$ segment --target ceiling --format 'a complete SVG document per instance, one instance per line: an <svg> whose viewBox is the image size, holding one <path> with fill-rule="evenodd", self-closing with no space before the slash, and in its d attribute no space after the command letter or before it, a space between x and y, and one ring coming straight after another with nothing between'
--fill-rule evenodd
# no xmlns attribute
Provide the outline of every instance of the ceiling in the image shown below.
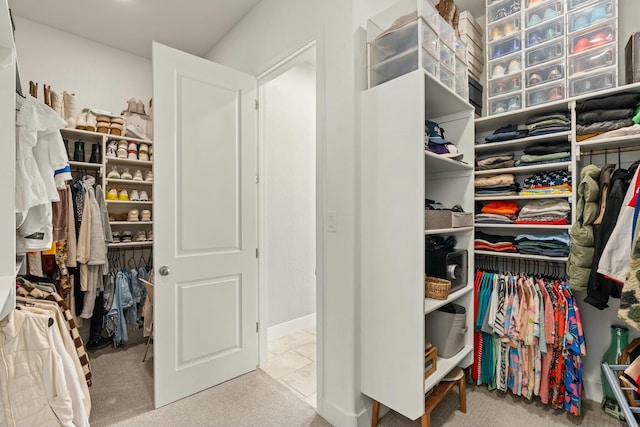
<svg viewBox="0 0 640 427"><path fill-rule="evenodd" d="M203 56L238 22L261 0L102 0L8 0L9 6L15 15L77 35L142 57L151 58L151 41L156 41L196 55Z"/></svg>

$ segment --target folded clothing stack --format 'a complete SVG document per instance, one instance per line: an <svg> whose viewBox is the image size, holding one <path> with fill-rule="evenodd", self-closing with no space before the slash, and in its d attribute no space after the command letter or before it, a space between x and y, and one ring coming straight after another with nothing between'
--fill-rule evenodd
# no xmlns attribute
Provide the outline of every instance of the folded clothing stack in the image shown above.
<svg viewBox="0 0 640 427"><path fill-rule="evenodd" d="M506 141L515 139L526 138L529 134L529 128L525 125L510 124L497 129L492 134L485 137L484 140L488 143Z"/></svg>
<svg viewBox="0 0 640 427"><path fill-rule="evenodd" d="M516 166L527 166L548 163L571 161L571 147L568 141L563 142L554 142L540 143L525 147L524 153L519 160L515 162Z"/></svg>
<svg viewBox="0 0 640 427"><path fill-rule="evenodd" d="M570 239L568 232L564 232L560 233L547 235L519 234L515 239L517 250L521 254L540 255L554 257L564 257L568 256Z"/></svg>
<svg viewBox="0 0 640 427"><path fill-rule="evenodd" d="M478 196L485 196L490 195L494 196L507 195L516 195L520 190L519 184L515 182L514 174L499 174L497 175L476 177L474 182L475 186L475 194Z"/></svg>
<svg viewBox="0 0 640 427"><path fill-rule="evenodd" d="M514 167L515 165L514 158L514 154L506 154L502 155L492 155L480 157L476 158L476 170L483 170L500 169Z"/></svg>
<svg viewBox="0 0 640 427"><path fill-rule="evenodd" d="M640 123L640 113L638 106L640 103L640 94L634 93L622 93L599 98L595 98L577 102L576 107L576 126L577 140L580 141L611 131L631 126Z"/></svg>
<svg viewBox="0 0 640 427"><path fill-rule="evenodd" d="M571 122L566 112L559 112L557 113L552 113L530 119L527 123L529 132L529 136L534 136L550 134L560 132L569 131L571 128Z"/></svg>
<svg viewBox="0 0 640 427"><path fill-rule="evenodd" d="M520 208L518 204L514 202L498 201L494 201L489 203L488 203L481 208L481 213L475 215L475 222L479 224L509 224L513 223Z"/></svg>
<svg viewBox="0 0 640 427"><path fill-rule="evenodd" d="M543 199L539 200L534 200L530 201L522 207L515 222L516 224L565 225L568 223L568 216L571 210L569 202L563 199Z"/></svg>
<svg viewBox="0 0 640 427"><path fill-rule="evenodd" d="M548 171L539 172L529 177L524 180L524 188L520 193L521 196L552 194L568 194L572 192L571 181L571 174L566 170L554 170Z"/></svg>
<svg viewBox="0 0 640 427"><path fill-rule="evenodd" d="M475 235L474 246L475 250L482 250L500 252L509 252L513 253L517 252L515 241L512 236L508 236L494 235L476 231Z"/></svg>

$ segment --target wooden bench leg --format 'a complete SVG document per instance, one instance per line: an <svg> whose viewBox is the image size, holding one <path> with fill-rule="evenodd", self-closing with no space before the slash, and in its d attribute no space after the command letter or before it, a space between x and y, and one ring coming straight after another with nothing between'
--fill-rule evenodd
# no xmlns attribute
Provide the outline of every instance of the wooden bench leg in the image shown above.
<svg viewBox="0 0 640 427"><path fill-rule="evenodd" d="M462 413L466 413L466 391L465 376L463 376L459 381L459 394L460 406L460 410Z"/></svg>
<svg viewBox="0 0 640 427"><path fill-rule="evenodd" d="M421 421L421 427L430 427L430 413L425 412L422 416Z"/></svg>
<svg viewBox="0 0 640 427"><path fill-rule="evenodd" d="M380 403L376 400L373 401L372 413L372 417L371 426L373 427L377 427L379 414Z"/></svg>

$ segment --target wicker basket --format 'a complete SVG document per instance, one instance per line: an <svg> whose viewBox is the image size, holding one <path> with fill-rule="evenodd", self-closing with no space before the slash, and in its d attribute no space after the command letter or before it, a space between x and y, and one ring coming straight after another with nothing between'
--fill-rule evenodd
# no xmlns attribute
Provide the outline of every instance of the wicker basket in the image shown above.
<svg viewBox="0 0 640 427"><path fill-rule="evenodd" d="M430 276L425 276L425 297L434 299L443 300L447 299L448 297L451 286L451 282L448 280Z"/></svg>

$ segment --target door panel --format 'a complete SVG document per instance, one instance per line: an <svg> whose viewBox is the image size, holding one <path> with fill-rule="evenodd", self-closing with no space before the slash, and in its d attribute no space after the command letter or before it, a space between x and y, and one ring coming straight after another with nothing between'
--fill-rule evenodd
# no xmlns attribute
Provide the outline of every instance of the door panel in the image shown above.
<svg viewBox="0 0 640 427"><path fill-rule="evenodd" d="M255 81L253 77L188 54L154 43L153 48L154 106L154 263L156 268L169 267L169 275L155 274L154 343L155 406L161 406L255 369L258 362L256 324L257 320L256 199Z"/></svg>

